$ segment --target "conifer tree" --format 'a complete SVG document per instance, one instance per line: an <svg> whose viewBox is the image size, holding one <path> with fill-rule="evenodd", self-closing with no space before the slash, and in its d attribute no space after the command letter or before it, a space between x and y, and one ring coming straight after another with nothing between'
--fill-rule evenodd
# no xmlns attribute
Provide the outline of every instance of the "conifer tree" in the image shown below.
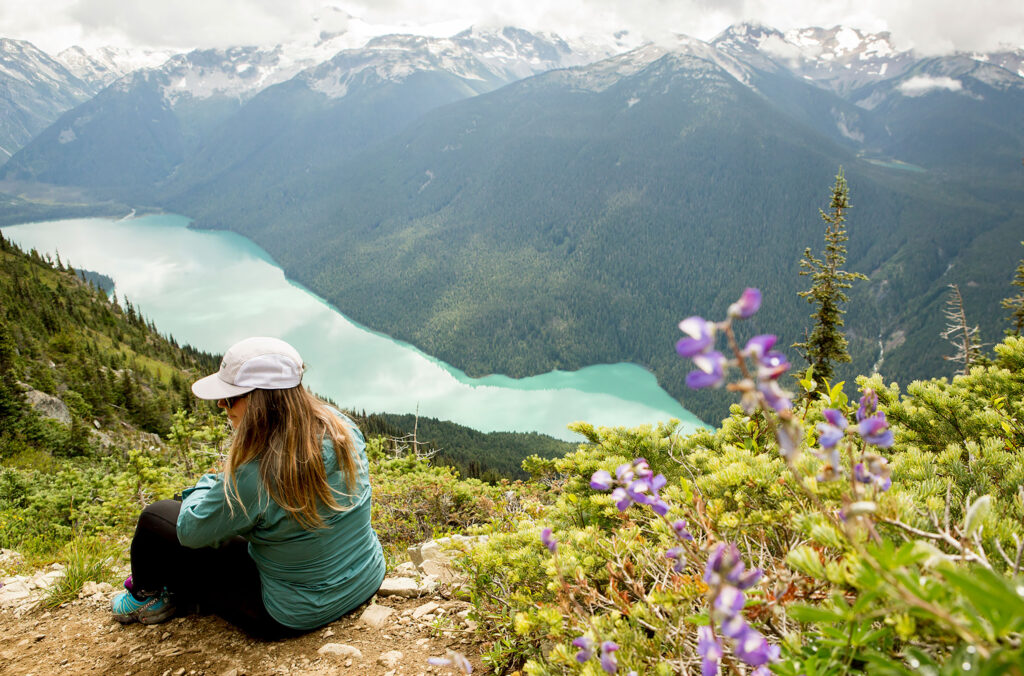
<svg viewBox="0 0 1024 676"><path fill-rule="evenodd" d="M1011 325L1010 329L1006 330L1006 335L1020 336L1024 330L1024 259L1022 259L1016 269L1015 277L1011 284L1021 290L1014 296L1006 298L1001 302L1002 307L1011 311L1008 320ZM1020 243L1024 246L1024 241Z"/></svg>
<svg viewBox="0 0 1024 676"><path fill-rule="evenodd" d="M849 300L844 290L850 288L853 280L868 280L865 275L844 270L847 250L845 244L848 238L845 226L845 212L851 208L848 186L841 166L831 191L829 211L818 210L825 225L825 249L821 259L812 254L810 247L806 248L801 262L800 276L810 276L812 282L811 289L798 293L816 308L810 316L814 321L814 328L804 342L792 345L802 351L805 359L813 368L813 378L820 386L833 377L835 363L852 361L847 349L848 343L841 329L844 325L843 317L843 304Z"/></svg>

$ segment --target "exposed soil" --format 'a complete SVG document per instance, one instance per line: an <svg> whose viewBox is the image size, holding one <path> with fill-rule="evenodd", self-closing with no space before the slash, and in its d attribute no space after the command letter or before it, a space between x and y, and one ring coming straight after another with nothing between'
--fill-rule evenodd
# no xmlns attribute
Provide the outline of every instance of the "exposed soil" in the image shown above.
<svg viewBox="0 0 1024 676"><path fill-rule="evenodd" d="M467 603L438 596L422 598L378 597L375 602L397 610L380 630L358 621L365 606L321 629L297 638L273 642L255 641L216 616L182 616L159 625L120 624L111 618L108 597L81 599L51 610L37 609L17 616L13 610L0 610L0 675L45 676L52 674L101 674L115 676L141 674L161 676L205 675L228 676L287 674L305 675L326 674L389 676L456 673L450 668L429 666L427 658L444 656L449 648L469 657L477 674L482 672L477 641L458 614L469 607ZM317 653L320 648L329 643L349 645L362 653L360 658ZM429 602L437 603L441 608L415 620L411 614ZM380 659L392 650L402 653L390 666Z"/></svg>

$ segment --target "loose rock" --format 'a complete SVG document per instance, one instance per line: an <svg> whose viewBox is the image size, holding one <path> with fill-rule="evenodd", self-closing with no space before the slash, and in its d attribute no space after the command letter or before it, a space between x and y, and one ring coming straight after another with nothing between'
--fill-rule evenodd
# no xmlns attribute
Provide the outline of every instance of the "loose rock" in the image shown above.
<svg viewBox="0 0 1024 676"><path fill-rule="evenodd" d="M437 602L431 601L418 607L413 611L412 615L413 619L419 619L425 615L432 613L440 608L440 606Z"/></svg>
<svg viewBox="0 0 1024 676"><path fill-rule="evenodd" d="M381 629L386 625L388 618L396 611L386 606L376 604L372 604L364 610L359 619L360 622L376 629Z"/></svg>
<svg viewBox="0 0 1024 676"><path fill-rule="evenodd" d="M324 656L329 655L337 658L343 660L351 658L358 660L363 660L363 655L359 649L351 645L336 643L326 643L318 649L317 653Z"/></svg>
<svg viewBox="0 0 1024 676"><path fill-rule="evenodd" d="M386 578L377 593L382 597L393 596L400 596L408 598L412 598L421 595L421 589L419 584L413 578Z"/></svg>
<svg viewBox="0 0 1024 676"><path fill-rule="evenodd" d="M386 652L380 655L377 660L378 664L388 669L395 668L404 656L402 652L395 650Z"/></svg>

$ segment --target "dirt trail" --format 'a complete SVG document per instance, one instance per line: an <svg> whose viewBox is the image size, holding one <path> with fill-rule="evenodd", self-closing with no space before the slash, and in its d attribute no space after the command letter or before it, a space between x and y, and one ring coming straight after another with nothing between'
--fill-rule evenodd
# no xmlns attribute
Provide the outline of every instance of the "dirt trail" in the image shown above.
<svg viewBox="0 0 1024 676"><path fill-rule="evenodd" d="M438 596L415 598L392 596L375 599L375 603L395 610L377 629L359 620L365 606L321 629L301 637L274 642L255 641L214 615L180 617L158 625L121 625L110 617L109 595L96 595L50 610L36 609L17 616L13 610L0 610L0 675L45 676L52 674L79 674L181 676L187 675L234 676L341 674L380 676L408 676L455 673L451 668L429 666L428 657L445 655L448 648L465 654L472 661L475 673L482 673L477 641L459 614L469 608L467 603ZM327 648L319 652L327 644L346 647Z"/></svg>

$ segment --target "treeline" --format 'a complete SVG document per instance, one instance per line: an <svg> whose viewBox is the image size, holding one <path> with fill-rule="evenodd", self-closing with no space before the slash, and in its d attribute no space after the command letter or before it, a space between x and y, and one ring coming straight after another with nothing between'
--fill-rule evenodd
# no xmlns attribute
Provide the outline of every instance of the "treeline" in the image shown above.
<svg viewBox="0 0 1024 676"><path fill-rule="evenodd" d="M454 467L463 478L474 478L491 483L506 479L524 479L528 477L521 467L522 460L531 455L547 458L560 457L575 449L576 445L539 433L494 432L485 433L452 422L406 414L368 414L364 412L355 415L360 428L367 437L384 437L386 447L398 452L403 448L413 450L416 445L422 454L431 455L433 464Z"/></svg>
<svg viewBox="0 0 1024 676"><path fill-rule="evenodd" d="M0 235L0 409L0 460L25 452L43 451L60 457L84 454L90 447L90 428L107 430L123 423L147 432L165 434L169 429L172 413L179 408L190 410L199 405L188 389L193 376L218 368L215 357L160 335L155 326L141 315L128 300L122 308L100 288L82 280L71 266L32 250L27 253ZM65 425L40 415L26 397L35 391L35 399L56 398L66 406L71 425Z"/></svg>

